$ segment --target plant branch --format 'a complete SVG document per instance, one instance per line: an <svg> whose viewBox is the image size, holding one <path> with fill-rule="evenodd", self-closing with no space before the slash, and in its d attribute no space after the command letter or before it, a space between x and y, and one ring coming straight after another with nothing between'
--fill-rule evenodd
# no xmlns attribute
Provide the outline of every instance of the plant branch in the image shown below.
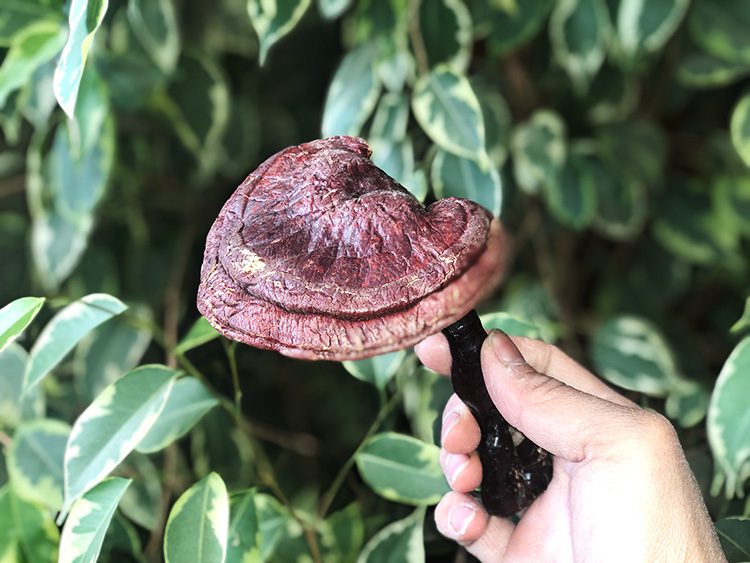
<svg viewBox="0 0 750 563"><path fill-rule="evenodd" d="M422 0L412 0L409 5L408 31L417 68L418 74L423 75L427 74L429 70L429 61L421 30L419 19L419 12Z"/></svg>

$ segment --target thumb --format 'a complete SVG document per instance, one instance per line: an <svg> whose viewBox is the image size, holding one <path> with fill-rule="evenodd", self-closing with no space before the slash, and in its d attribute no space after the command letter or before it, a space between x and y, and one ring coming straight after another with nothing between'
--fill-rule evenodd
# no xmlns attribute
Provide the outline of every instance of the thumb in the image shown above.
<svg viewBox="0 0 750 563"><path fill-rule="evenodd" d="M600 443L611 443L613 436L623 428L625 419L633 416L632 408L607 401L574 388L561 381L538 372L526 362L519 350L508 336L498 331L492 331L484 343L481 353L482 368L488 392L499 411L511 426L515 427L535 443L553 454L574 462L583 461L593 445Z"/></svg>

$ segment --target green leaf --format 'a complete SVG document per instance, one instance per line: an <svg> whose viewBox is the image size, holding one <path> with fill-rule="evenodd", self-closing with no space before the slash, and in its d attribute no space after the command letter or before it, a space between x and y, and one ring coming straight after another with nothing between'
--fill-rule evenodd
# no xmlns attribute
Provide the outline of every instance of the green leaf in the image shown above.
<svg viewBox="0 0 750 563"><path fill-rule="evenodd" d="M205 318L200 316L193 324L186 334L177 345L175 349L175 354L182 355L191 350L212 341L220 336L218 332L213 328Z"/></svg>
<svg viewBox="0 0 750 563"><path fill-rule="evenodd" d="M115 512L114 516L106 532L99 560L104 561L130 560L137 561L143 549L139 534L134 525L129 522L120 512Z"/></svg>
<svg viewBox="0 0 750 563"><path fill-rule="evenodd" d="M69 13L69 25L70 31L56 68L53 81L53 89L59 104L68 116L73 118L79 88L85 65L95 34L104 18L109 4L108 0L72 0Z"/></svg>
<svg viewBox="0 0 750 563"><path fill-rule="evenodd" d="M725 0L718 2L711 0L693 0L687 27L694 42L708 53L725 61L750 63L750 39L746 31L750 25L750 13L744 0Z"/></svg>
<svg viewBox="0 0 750 563"><path fill-rule="evenodd" d="M354 562L364 543L364 524L359 504L354 502L345 508L336 512L326 519L328 533L323 536L323 547L327 549L327 556L334 560L344 562Z"/></svg>
<svg viewBox="0 0 750 563"><path fill-rule="evenodd" d="M108 171L113 157L115 141L115 128L112 116L107 86L94 65L89 67L85 70L82 78L75 110L75 119L67 123L74 154L69 158L79 164L85 159L91 159L91 155L103 154L102 159L105 164L99 163L98 166Z"/></svg>
<svg viewBox="0 0 750 563"><path fill-rule="evenodd" d="M560 0L555 4L550 21L550 35L556 59L569 75L574 86L579 93L586 92L594 75L598 72L604 61L611 32L609 14L605 0Z"/></svg>
<svg viewBox="0 0 750 563"><path fill-rule="evenodd" d="M500 330L509 335L537 339L542 339L544 334L543 330L534 323L515 315L503 311L485 314L481 316L481 320L482 324L487 331L495 329Z"/></svg>
<svg viewBox="0 0 750 563"><path fill-rule="evenodd" d="M616 25L620 51L628 64L642 55L659 52L677 29L685 14L689 5L689 0L624 0L620 0Z"/></svg>
<svg viewBox="0 0 750 563"><path fill-rule="evenodd" d="M728 61L703 52L695 52L687 55L681 60L677 69L677 79L683 85L690 88L713 88L730 85L750 74L750 62L742 62Z"/></svg>
<svg viewBox="0 0 750 563"><path fill-rule="evenodd" d="M499 55L505 54L531 39L542 27L549 14L553 4L552 0L496 0L488 3L489 7L486 14L489 31L489 44L494 54Z"/></svg>
<svg viewBox="0 0 750 563"><path fill-rule="evenodd" d="M698 384L693 382L685 382L684 386L681 386L668 396L665 405L665 413L671 419L676 420L679 425L684 428L689 428L694 426L701 422L706 416L710 399L710 394L705 388Z"/></svg>
<svg viewBox="0 0 750 563"><path fill-rule="evenodd" d="M361 360L343 362L344 368L352 375L358 379L374 385L379 389L385 389L389 382L397 372L403 363L407 354L407 350L400 350L398 351L384 354Z"/></svg>
<svg viewBox="0 0 750 563"><path fill-rule="evenodd" d="M154 531L163 524L160 515L165 509L162 488L163 475L147 455L134 451L127 456L120 466L120 472L131 477L134 481L122 497L119 507L123 514L131 521L147 530Z"/></svg>
<svg viewBox="0 0 750 563"><path fill-rule="evenodd" d="M643 185L633 180L627 180L616 176L600 163L594 162L590 171L596 179L598 190L596 216L593 221L596 228L611 238L619 240L625 240L635 237L642 229L647 216L647 196Z"/></svg>
<svg viewBox="0 0 750 563"><path fill-rule="evenodd" d="M151 342L151 334L143 327L149 315L143 307L131 306L127 315L119 316L112 318L90 333L82 340L76 350L73 366L80 394L90 401L102 392L105 388L137 365Z"/></svg>
<svg viewBox="0 0 750 563"><path fill-rule="evenodd" d="M260 562L260 524L255 504L256 490L251 489L241 494L231 496L230 503L230 518L227 547L226 563L241 563Z"/></svg>
<svg viewBox="0 0 750 563"><path fill-rule="evenodd" d="M513 118L507 103L501 94L492 86L476 80L472 80L472 85L476 93L481 107L485 129L486 146L488 157L499 171L507 159Z"/></svg>
<svg viewBox="0 0 750 563"><path fill-rule="evenodd" d="M404 139L400 141L393 141L382 138L373 138L368 141L372 151L372 162L407 189L418 199L422 201L426 195L426 184L422 183L416 176L413 146L410 139Z"/></svg>
<svg viewBox="0 0 750 563"><path fill-rule="evenodd" d="M727 359L716 381L708 410L707 427L709 443L716 463L724 478L724 487L727 498L743 495L745 481L750 477L750 433L746 432L750 424L750 412L747 408L747 398L750 394L750 337L747 337L737 344ZM722 481L716 480L711 494L717 495Z"/></svg>
<svg viewBox="0 0 750 563"><path fill-rule="evenodd" d="M424 443L409 436L386 431L376 435L369 439L355 457L357 466L362 477L373 490L385 498L397 502L419 506L436 504L449 489L441 470L438 458L439 450L436 446Z"/></svg>
<svg viewBox="0 0 750 563"><path fill-rule="evenodd" d="M86 563L96 561L99 556L106 533L120 499L132 480L117 477L113 477L105 480L90 490L75 502L65 523L60 542L60 554L59 563Z"/></svg>
<svg viewBox="0 0 750 563"><path fill-rule="evenodd" d="M386 139L394 141L405 140L409 115L409 104L407 96L402 93L388 92L382 96L376 110L370 129L369 137L377 139Z"/></svg>
<svg viewBox="0 0 750 563"><path fill-rule="evenodd" d="M750 92L741 98L735 107L732 114L730 128L732 141L738 153L747 166L750 166Z"/></svg>
<svg viewBox="0 0 750 563"><path fill-rule="evenodd" d="M399 382L404 398L404 410L409 418L414 436L424 442L438 445L440 441L442 412L448 399L454 392L449 378L443 377L425 367L421 366L405 377Z"/></svg>
<svg viewBox="0 0 750 563"><path fill-rule="evenodd" d="M12 302L0 309L0 352L4 349L17 338L21 335L38 313L44 303L45 299L36 297L23 297Z"/></svg>
<svg viewBox="0 0 750 563"><path fill-rule="evenodd" d="M249 15L259 39L260 47L259 61L262 66L265 62L269 49L278 41L295 27L309 7L311 0L248 0L247 7Z"/></svg>
<svg viewBox="0 0 750 563"><path fill-rule="evenodd" d="M390 39L382 39L379 43L379 55L376 65L376 75L385 88L392 93L399 93L403 91L407 82L413 82L415 69L415 62L406 40L406 34L404 30L403 34ZM378 4L386 5L386 2L379 2Z"/></svg>
<svg viewBox="0 0 750 563"><path fill-rule="evenodd" d="M470 57L472 40L472 27L471 16L468 10L461 0L433 0L428 2L420 2L419 7L419 28L423 42L427 62L430 67L444 64L458 72L466 71Z"/></svg>
<svg viewBox="0 0 750 563"><path fill-rule="evenodd" d="M407 563L422 563L425 559L425 553L423 535L423 528L425 513L425 507L419 507L410 516L392 523L383 528L371 538L358 558L356 563L376 563L384 561L397 561Z"/></svg>
<svg viewBox="0 0 750 563"><path fill-rule="evenodd" d="M346 54L340 63L330 83L324 107L321 130L324 137L336 135L358 135L363 125L375 107L380 90L380 86L375 71L375 63L377 52L373 44L367 43Z"/></svg>
<svg viewBox="0 0 750 563"><path fill-rule="evenodd" d="M528 121L516 127L511 140L511 148L515 178L521 189L530 194L538 193L545 184L557 182L567 157L566 126L558 114L548 110L537 110Z"/></svg>
<svg viewBox="0 0 750 563"><path fill-rule="evenodd" d="M22 394L23 388L23 379L28 361L28 354L20 345L13 343L0 352L0 427L16 428L23 420L28 420L43 417L45 404L44 395L40 386L35 387Z"/></svg>
<svg viewBox="0 0 750 563"><path fill-rule="evenodd" d="M68 305L56 314L47 324L35 342L30 352L30 358L24 378L24 389L28 389L40 381L57 366L60 362L86 334L107 320L125 310L128 307L116 298L109 295L99 293L86 296Z"/></svg>
<svg viewBox="0 0 750 563"><path fill-rule="evenodd" d="M218 474L211 473L187 490L177 501L171 511L166 526L164 544L164 555L166 563L178 563L188 561L199 563L212 563L224 561L226 556L229 524L229 500L224 482Z"/></svg>
<svg viewBox="0 0 750 563"><path fill-rule="evenodd" d="M162 366L154 365L140 367L130 372L105 389L75 421L65 453L65 470L64 502L60 518L61 520L75 500L105 477L135 448L157 419L166 402L178 372Z"/></svg>
<svg viewBox="0 0 750 563"><path fill-rule="evenodd" d="M162 411L148 432L139 443L136 449L143 453L150 453L158 451L185 435L208 411L220 402L213 396L199 380L188 376L180 379L174 384Z"/></svg>
<svg viewBox="0 0 750 563"><path fill-rule="evenodd" d="M561 223L573 229L582 229L588 227L594 219L597 206L597 170L598 164L588 148L588 144L582 141L578 141L571 148L565 164L556 182L551 182L544 184L543 194L552 215Z"/></svg>
<svg viewBox="0 0 750 563"><path fill-rule="evenodd" d="M25 27L14 36L0 68L0 108L5 105L8 95L21 87L29 81L36 70L52 59L61 49L65 40L64 31L56 21L42 20Z"/></svg>
<svg viewBox="0 0 750 563"><path fill-rule="evenodd" d="M147 53L162 72L168 75L172 73L176 66L180 51L180 39L175 11L172 0L129 0L127 10L127 16L133 32L140 42Z"/></svg>
<svg viewBox="0 0 750 563"><path fill-rule="evenodd" d="M495 216L500 216L503 196L500 176L495 166L489 166L483 170L476 161L460 157L442 150L438 149L434 157L431 168L431 177L435 194L438 198L449 197L457 197L469 199L483 206Z"/></svg>
<svg viewBox="0 0 750 563"><path fill-rule="evenodd" d="M16 495L9 487L0 487L0 560L9 563L25 561L31 563L53 562L57 560L59 537L59 532L48 510L23 500Z"/></svg>
<svg viewBox="0 0 750 563"><path fill-rule="evenodd" d="M475 160L485 167L487 163L487 155L485 149L485 132L481 107L469 81L464 76L445 66L440 66L420 78L414 86L412 98L412 109L419 124L432 141L447 151L459 156Z"/></svg>
<svg viewBox="0 0 750 563"><path fill-rule="evenodd" d="M55 5L39 1L21 0L4 0L2 13L0 13L0 46L8 47L19 33L28 26L44 20L56 22L59 28L62 24L62 11Z"/></svg>
<svg viewBox="0 0 750 563"><path fill-rule="evenodd" d="M346 12L352 4L352 0L318 0L318 7L320 12L324 18L331 20L338 18Z"/></svg>
<svg viewBox="0 0 750 563"><path fill-rule="evenodd" d="M659 330L650 322L642 318L627 316L619 316L611 319L600 326L595 333L592 342L591 358L597 373L607 380L623 388L656 397L663 397L683 383L680 376L671 348Z"/></svg>
<svg viewBox="0 0 750 563"><path fill-rule="evenodd" d="M730 329L730 332L736 334L740 333L750 328L750 296L746 298L744 310L741 317L734 323Z"/></svg>
<svg viewBox="0 0 750 563"><path fill-rule="evenodd" d="M266 561L270 559L274 552L284 532L294 521L286 508L277 500L273 496L261 493L255 494L255 507L259 524L260 534L260 544L261 548L260 557L260 561Z"/></svg>
<svg viewBox="0 0 750 563"><path fill-rule="evenodd" d="M716 523L716 529L722 548L727 559L728 563L739 563L750 561L750 518L735 516L721 518Z"/></svg>
<svg viewBox="0 0 750 563"><path fill-rule="evenodd" d="M737 176L721 176L714 181L711 192L717 220L721 224L722 228L732 232L736 231L750 237L750 176L744 175Z"/></svg>
<svg viewBox="0 0 750 563"><path fill-rule="evenodd" d="M58 510L62 504L63 478L63 459L66 445L71 429L69 425L61 421L49 419L42 419L25 423L17 429L7 455L7 466L10 483L17 495L27 501L45 506L54 511Z"/></svg>

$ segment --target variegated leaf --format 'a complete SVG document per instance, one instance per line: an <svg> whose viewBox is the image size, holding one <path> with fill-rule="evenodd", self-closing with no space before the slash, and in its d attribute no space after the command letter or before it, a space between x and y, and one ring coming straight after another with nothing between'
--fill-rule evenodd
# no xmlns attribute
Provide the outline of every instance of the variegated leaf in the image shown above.
<svg viewBox="0 0 750 563"><path fill-rule="evenodd" d="M60 540L60 554L58 563L88 563L97 561L108 528L121 497L130 484L132 480L117 477L113 477L105 480L87 492L75 502L65 523Z"/></svg>
<svg viewBox="0 0 750 563"><path fill-rule="evenodd" d="M74 501L108 475L139 443L157 419L165 404L178 373L164 366L152 365L140 367L130 372L105 389L79 417L75 422L65 451L64 486L64 502L60 520L64 517Z"/></svg>
<svg viewBox="0 0 750 563"><path fill-rule="evenodd" d="M372 159L373 163L411 192L418 200L423 201L426 195L427 186L421 170L415 169L415 162L414 151L411 139L405 138L397 142L386 138L373 138L368 141L372 151Z"/></svg>
<svg viewBox="0 0 750 563"><path fill-rule="evenodd" d="M735 149L747 166L750 166L750 92L742 97L734 108L731 119L731 137Z"/></svg>
<svg viewBox="0 0 750 563"><path fill-rule="evenodd" d="M405 563L421 563L425 561L425 553L423 535L423 529L425 513L425 507L419 507L411 515L401 520L392 523L383 528L370 539L357 559L357 563L378 563L384 561L397 561Z"/></svg>
<svg viewBox="0 0 750 563"><path fill-rule="evenodd" d="M481 316L482 325L489 331L494 329L501 330L507 334L514 336L520 336L528 338L543 339L544 331L534 323L515 315L502 311L498 312L490 313Z"/></svg>
<svg viewBox="0 0 750 563"><path fill-rule="evenodd" d="M61 421L52 419L40 419L23 424L17 429L7 455L7 466L10 483L19 496L30 502L45 506L54 511L59 510L63 500L63 463L65 448L71 429L69 425Z"/></svg>
<svg viewBox="0 0 750 563"><path fill-rule="evenodd" d="M12 343L0 352L0 427L16 428L23 421L42 417L44 413L45 399L41 386L35 386L23 393L23 380L28 360L28 354L18 343Z"/></svg>
<svg viewBox="0 0 750 563"><path fill-rule="evenodd" d="M230 500L230 519L228 537L226 563L248 563L261 561L260 546L261 541L260 524L255 503L256 489L251 489L240 494L233 495Z"/></svg>
<svg viewBox="0 0 750 563"><path fill-rule="evenodd" d="M596 212L597 204L597 169L598 165L589 144L584 141L578 141L572 145L565 164L556 182L550 182L544 185L543 194L549 209L553 216L564 225L574 229L581 229L590 225Z"/></svg>
<svg viewBox="0 0 750 563"><path fill-rule="evenodd" d="M176 381L159 416L135 449L143 453L149 453L161 450L190 431L208 411L220 402L213 396L200 381L193 377L187 376Z"/></svg>
<svg viewBox="0 0 750 563"><path fill-rule="evenodd" d="M399 141L405 138L407 129L409 114L409 104L408 99L405 94L401 93L388 92L382 96L375 112L369 134L370 139L388 139L394 141Z"/></svg>
<svg viewBox="0 0 750 563"><path fill-rule="evenodd" d="M533 114L528 121L520 125L514 130L511 142L514 173L517 182L521 189L528 193L538 193L545 184L556 182L564 166L567 155L566 130L565 124L557 113L547 110L539 110Z"/></svg>
<svg viewBox="0 0 750 563"><path fill-rule="evenodd" d="M469 199L483 206L495 216L499 216L502 208L502 185L499 173L495 167L491 165L484 169L478 165L476 161L461 157L439 149L436 153L431 166L431 177L435 194L438 198L449 197L457 197Z"/></svg>
<svg viewBox="0 0 750 563"><path fill-rule="evenodd" d="M708 411L707 426L709 443L721 476L712 485L712 495L718 495L723 484L727 498L744 495L745 483L750 477L750 434L747 430L750 425L750 411L747 407L747 399L750 395L750 337L746 337L737 344L727 359L717 379L711 398Z"/></svg>
<svg viewBox="0 0 750 563"><path fill-rule="evenodd" d="M56 68L53 81L53 89L59 104L68 116L73 118L79 88L85 65L95 34L104 18L109 4L109 0L72 0L69 11L69 34Z"/></svg>
<svg viewBox="0 0 750 563"><path fill-rule="evenodd" d="M473 40L471 15L462 0L434 0L427 2L420 2L419 7L419 27L423 41L428 65L432 67L443 64L459 72L464 72L467 68L471 52L471 45Z"/></svg>
<svg viewBox="0 0 750 563"><path fill-rule="evenodd" d="M187 561L198 563L222 563L226 556L229 525L229 501L225 485L219 474L211 473L194 485L178 499L171 511L166 526L164 544L164 555L166 563L181 563Z"/></svg>
<svg viewBox="0 0 750 563"><path fill-rule="evenodd" d="M57 557L59 538L59 532L48 509L26 501L17 496L11 488L7 485L0 488L0 559L1 563L38 562L44 563L56 561Z"/></svg>
<svg viewBox="0 0 750 563"><path fill-rule="evenodd" d="M424 443L410 436L385 431L370 438L356 455L355 460L361 476L372 489L385 498L397 502L419 506L436 504L449 489L438 460L439 451L436 445Z"/></svg>
<svg viewBox="0 0 750 563"><path fill-rule="evenodd" d="M332 20L341 16L352 4L352 0L318 0L318 7L320 12L324 18Z"/></svg>
<svg viewBox="0 0 750 563"><path fill-rule="evenodd" d="M129 0L127 10L127 16L133 32L141 43L146 51L163 73L171 75L176 65L180 51L180 39L175 10L172 0Z"/></svg>
<svg viewBox="0 0 750 563"><path fill-rule="evenodd" d="M486 166L488 159L485 148L485 134L483 117L481 107L471 85L466 77L445 66L440 66L419 79L415 85L412 97L412 107L416 118L422 128L433 141L442 148L458 156L475 160L482 166Z"/></svg>
<svg viewBox="0 0 750 563"><path fill-rule="evenodd" d="M358 379L372 384L379 389L385 389L388 383L395 375L403 363L406 357L406 350L399 350L399 351L383 354L370 358L354 361L347 361L343 362L344 368L352 375Z"/></svg>
<svg viewBox="0 0 750 563"><path fill-rule="evenodd" d="M745 0L694 0L688 19L687 26L693 41L703 50L712 55L728 62L743 63L750 63L750 40L746 31L750 25L750 15Z"/></svg>
<svg viewBox="0 0 750 563"><path fill-rule="evenodd" d="M484 13L474 17L475 24L486 30L491 49L497 55L503 55L530 40L540 29L544 24L553 4L553 0L494 0L489 2L485 0L474 4L484 5Z"/></svg>
<svg viewBox="0 0 750 563"><path fill-rule="evenodd" d="M86 334L110 318L119 314L127 308L119 299L106 294L90 294L68 305L54 316L45 327L35 342L30 352L30 357L24 378L24 388L26 389L40 382L73 348Z"/></svg>
<svg viewBox="0 0 750 563"><path fill-rule="evenodd" d="M690 88L715 88L732 84L740 80L750 74L750 62L728 61L705 52L688 53L680 62L676 75L679 82L683 85Z"/></svg>
<svg viewBox="0 0 750 563"><path fill-rule="evenodd" d="M371 43L366 43L350 52L343 58L330 83L324 107L322 123L322 134L326 137L336 135L358 135L363 125L375 107L380 90L380 84L375 73L375 64L378 50Z"/></svg>
<svg viewBox="0 0 750 563"><path fill-rule="evenodd" d="M0 309L0 352L21 335L38 313L44 303L45 299L36 297L24 297L17 299Z"/></svg>
<svg viewBox="0 0 750 563"><path fill-rule="evenodd" d="M247 7L249 15L259 39L260 47L259 59L262 66L265 62L270 47L291 31L295 27L310 5L311 0L248 0Z"/></svg>
<svg viewBox="0 0 750 563"><path fill-rule="evenodd" d="M619 48L627 63L644 54L658 52L674 34L683 18L689 6L689 0L620 0L616 21L616 25Z"/></svg>

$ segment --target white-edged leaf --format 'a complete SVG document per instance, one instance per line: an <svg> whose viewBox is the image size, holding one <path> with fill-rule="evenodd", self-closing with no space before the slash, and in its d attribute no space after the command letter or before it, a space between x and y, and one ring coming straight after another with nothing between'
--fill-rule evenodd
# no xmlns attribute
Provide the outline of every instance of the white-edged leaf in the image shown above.
<svg viewBox="0 0 750 563"><path fill-rule="evenodd" d="M119 508L122 513L127 519L149 531L156 531L157 527L163 526L160 515L165 508L162 487L162 475L149 456L134 451L130 453L120 466L119 471L133 478L134 482L127 490L120 501Z"/></svg>
<svg viewBox="0 0 750 563"><path fill-rule="evenodd" d="M668 395L665 405L665 413L670 419L675 420L682 428L689 428L694 426L701 422L706 416L710 399L710 393L702 386L697 383L690 381L685 381L683 384Z"/></svg>
<svg viewBox="0 0 750 563"><path fill-rule="evenodd" d="M597 163L593 155L586 151L584 141L578 141L572 145L565 163L556 181L545 184L543 192L547 205L552 215L561 223L573 229L581 229L590 225L594 218L597 207Z"/></svg>
<svg viewBox="0 0 750 563"><path fill-rule="evenodd" d="M344 368L352 375L358 379L372 384L379 389L384 389L396 373L403 363L407 353L406 349L384 354L361 360L343 362Z"/></svg>
<svg viewBox="0 0 750 563"><path fill-rule="evenodd" d="M409 114L409 100L405 94L398 92L387 92L382 96L375 112L369 134L370 139L387 139L393 141L403 140L406 136Z"/></svg>
<svg viewBox="0 0 750 563"><path fill-rule="evenodd" d="M597 73L605 59L611 28L608 10L605 0L557 0L550 21L550 35L556 59L569 75L574 86L580 94L586 91L593 77Z"/></svg>
<svg viewBox="0 0 750 563"><path fill-rule="evenodd" d="M630 61L643 54L659 52L675 32L683 18L689 6L689 0L620 0L616 25L619 47L626 60Z"/></svg>
<svg viewBox="0 0 750 563"><path fill-rule="evenodd" d="M370 138L369 143L372 150L372 162L413 194L418 200L423 201L426 196L427 186L421 170L416 170L413 145L409 138L398 141L382 138Z"/></svg>
<svg viewBox="0 0 750 563"><path fill-rule="evenodd" d="M549 110L537 110L529 120L516 127L512 134L511 145L514 174L517 182L521 189L528 193L534 194L539 192L546 184L557 182L567 157L566 125L558 114Z"/></svg>
<svg viewBox="0 0 750 563"><path fill-rule="evenodd" d="M501 330L507 334L514 336L519 336L536 339L543 339L544 331L534 323L518 316L502 311L490 313L481 316L481 322L485 329L489 331L494 329Z"/></svg>
<svg viewBox="0 0 750 563"><path fill-rule="evenodd" d="M384 432L371 437L357 454L355 458L358 469L363 479L375 492L392 501L419 506L436 504L449 488L439 464L439 449L435 445L422 442L412 437L392 432Z"/></svg>
<svg viewBox="0 0 750 563"><path fill-rule="evenodd" d="M502 208L502 184L498 170L492 165L483 168L474 160L461 157L443 150L438 149L433 159L431 170L431 178L436 197L440 198L449 197L458 197L471 200L483 206L495 216L499 216Z"/></svg>
<svg viewBox="0 0 750 563"><path fill-rule="evenodd" d="M17 299L0 309L0 351L14 341L29 325L44 304L45 298L41 297L24 297Z"/></svg>
<svg viewBox="0 0 750 563"><path fill-rule="evenodd" d="M349 8L352 3L352 0L318 0L318 9L325 19L335 19L342 15Z"/></svg>
<svg viewBox="0 0 750 563"><path fill-rule="evenodd" d="M54 511L58 510L62 504L63 478L63 461L66 444L71 430L70 426L62 421L51 419L37 419L21 425L14 434L13 441L7 455L7 469L11 485L18 495L26 500L46 507Z"/></svg>
<svg viewBox="0 0 750 563"><path fill-rule="evenodd" d="M65 523L60 540L60 554L58 563L88 563L97 561L108 528L120 499L132 480L116 477L112 477L103 481L88 491L79 499L75 502Z"/></svg>
<svg viewBox="0 0 750 563"><path fill-rule="evenodd" d="M73 118L80 84L88 54L96 33L106 13L109 4L108 0L72 0L69 12L69 34L55 70L53 82L53 89L59 104L68 116Z"/></svg>
<svg viewBox="0 0 750 563"><path fill-rule="evenodd" d="M593 337L591 354L592 360L598 374L620 387L658 397L663 397L683 383L680 376L673 353L668 343L656 326L645 319L629 316L619 316L611 319L600 326Z"/></svg>
<svg viewBox="0 0 750 563"><path fill-rule="evenodd" d="M233 495L230 499L230 519L228 535L226 563L246 563L260 561L260 545L261 541L260 526L255 503L256 489L251 489L240 494Z"/></svg>
<svg viewBox="0 0 750 563"><path fill-rule="evenodd" d="M124 311L128 307L113 296L99 293L88 295L68 305L56 314L44 328L32 347L26 372L24 378L24 388L26 389L38 383L65 357L86 334L110 318Z"/></svg>
<svg viewBox="0 0 750 563"><path fill-rule="evenodd" d="M462 0L433 0L419 3L419 27L423 41L426 58L430 68L444 63L458 72L464 72L470 59L472 39L472 26L471 15Z"/></svg>
<svg viewBox="0 0 750 563"><path fill-rule="evenodd" d="M45 397L41 386L36 386L23 393L23 380L28 360L28 354L18 343L12 343L0 352L0 427L16 428L23 421L43 417L45 405Z"/></svg>
<svg viewBox="0 0 750 563"><path fill-rule="evenodd" d="M530 40L539 30L543 26L554 3L553 0L496 0L474 3L486 6L484 14L474 16L476 26L487 28L488 41L493 54L498 55L506 54L518 46Z"/></svg>
<svg viewBox="0 0 750 563"><path fill-rule="evenodd" d="M330 83L324 107L321 130L324 137L336 135L358 135L363 125L375 107L381 87L376 75L375 66L378 51L373 44L366 43L347 53L340 63Z"/></svg>
<svg viewBox="0 0 750 563"><path fill-rule="evenodd" d="M750 337L746 337L737 344L727 359L716 381L709 405L707 422L708 438L715 461L724 479L715 480L712 490L713 495L719 494L723 480L726 498L743 495L745 483L750 477L750 411L747 407L747 399L750 395Z"/></svg>
<svg viewBox="0 0 750 563"><path fill-rule="evenodd" d="M287 34L295 27L310 5L311 0L248 0L247 7L249 15L259 39L260 46L259 61L262 66L265 62L270 47Z"/></svg>
<svg viewBox="0 0 750 563"><path fill-rule="evenodd" d="M434 69L428 74L421 77L414 86L412 97L412 109L417 120L430 139L442 148L458 156L476 160L480 165L485 166L488 159L485 149L485 134L483 117L480 104L467 78L443 65Z"/></svg>
<svg viewBox="0 0 750 563"><path fill-rule="evenodd" d="M737 152L748 167L750 164L750 92L741 98L735 107L732 114L730 126L732 142Z"/></svg>
<svg viewBox="0 0 750 563"><path fill-rule="evenodd" d="M222 563L226 556L229 525L229 501L225 484L219 475L212 472L185 492L177 501L171 511L166 526L164 544L164 555L166 563L181 563L187 561L195 563Z"/></svg>
<svg viewBox="0 0 750 563"><path fill-rule="evenodd" d="M219 337L219 333L209 323L202 315L193 324L186 334L179 342L175 348L175 353L180 355L209 342Z"/></svg>
<svg viewBox="0 0 750 563"><path fill-rule="evenodd" d="M0 20L0 46L7 47L11 44L18 32L28 26L43 20L53 21L60 25L64 25L62 11L59 7L52 3L38 2L31 2L27 0L4 0L2 5L3 11Z"/></svg>
<svg viewBox="0 0 750 563"><path fill-rule="evenodd" d="M704 0L697 0L692 2L692 6L688 19L687 25L691 38L701 49L714 56L729 62L750 63L750 41L748 37L747 30L750 25L750 15L745 0L724 0L720 1Z"/></svg>
<svg viewBox="0 0 750 563"><path fill-rule="evenodd" d="M335 560L343 562L352 562L356 560L357 554L361 551L364 540L364 524L361 509L358 502L352 502L351 504L328 517L325 522L328 533L323 533L322 544L328 556Z"/></svg>
<svg viewBox="0 0 750 563"><path fill-rule="evenodd" d="M690 88L712 88L730 85L750 74L750 62L728 61L704 52L688 53L679 63L676 76L679 83Z"/></svg>
<svg viewBox="0 0 750 563"><path fill-rule="evenodd" d="M174 441L185 435L208 411L220 402L213 396L200 381L193 377L187 376L176 381L170 393L166 403L159 416L148 432L139 443L135 450L145 453L151 453L162 449Z"/></svg>
<svg viewBox="0 0 750 563"><path fill-rule="evenodd" d="M59 538L59 533L49 510L24 500L17 496L8 485L0 487L0 559L3 563L32 562L54 562L57 557Z"/></svg>
<svg viewBox="0 0 750 563"><path fill-rule="evenodd" d="M48 20L41 20L22 29L15 34L0 68L0 109L5 105L8 95L27 83L37 69L52 59L61 49L65 41L64 29L59 23Z"/></svg>
<svg viewBox="0 0 750 563"><path fill-rule="evenodd" d="M127 15L133 32L151 58L161 71L168 75L174 70L180 53L180 39L175 10L172 0L128 0Z"/></svg>
<svg viewBox="0 0 750 563"><path fill-rule="evenodd" d="M64 489L64 502L59 519L63 518L74 501L104 478L137 446L161 413L178 373L164 366L150 365L136 368L106 388L75 421L65 452Z"/></svg>
<svg viewBox="0 0 750 563"><path fill-rule="evenodd" d="M423 529L425 513L425 507L420 507L407 517L388 525L375 534L368 542L358 558L356 563L378 563L386 561L409 563L423 563L425 559L425 553L423 535Z"/></svg>

